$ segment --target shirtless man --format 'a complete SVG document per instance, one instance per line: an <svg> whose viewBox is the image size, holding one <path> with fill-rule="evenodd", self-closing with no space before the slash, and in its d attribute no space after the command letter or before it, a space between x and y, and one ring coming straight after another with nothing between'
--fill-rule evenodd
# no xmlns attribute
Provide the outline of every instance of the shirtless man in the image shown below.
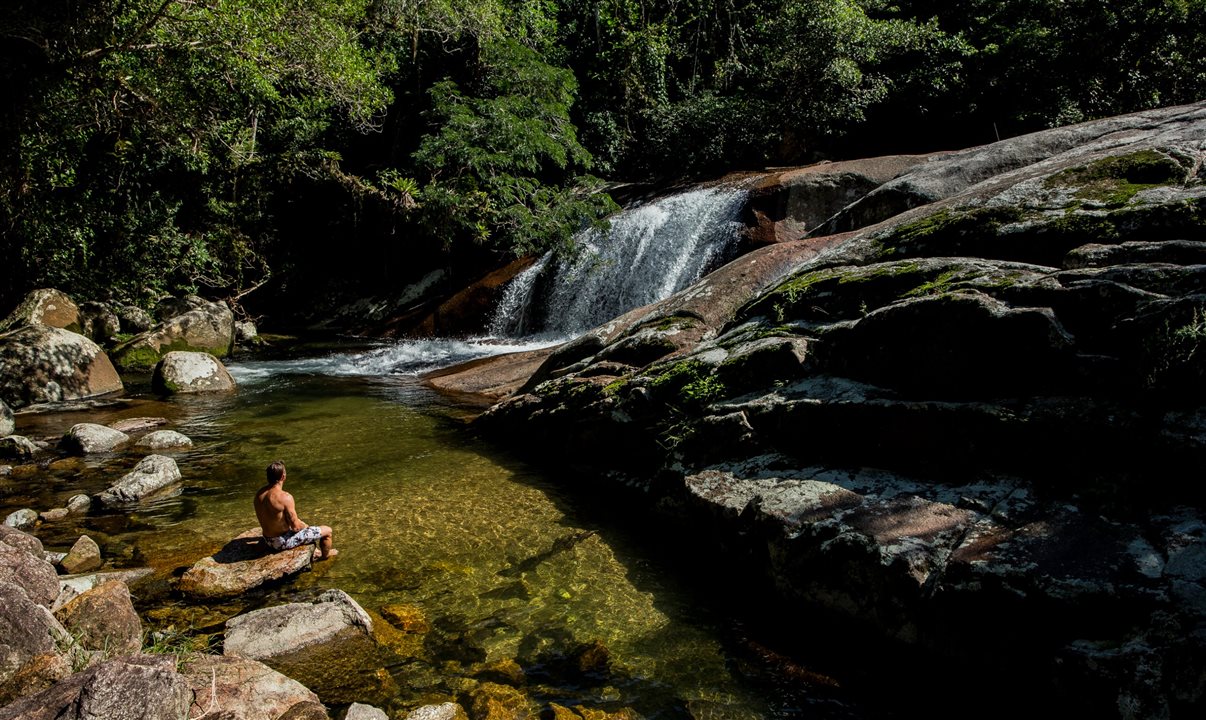
<svg viewBox="0 0 1206 720"><path fill-rule="evenodd" d="M284 463L278 460L269 465L266 470L267 484L257 491L254 501L255 512L261 526L265 542L275 551L281 551L314 542L319 548L316 560L324 560L339 553L333 547L332 529L327 526L309 526L297 516L293 496L283 490L286 474Z"/></svg>

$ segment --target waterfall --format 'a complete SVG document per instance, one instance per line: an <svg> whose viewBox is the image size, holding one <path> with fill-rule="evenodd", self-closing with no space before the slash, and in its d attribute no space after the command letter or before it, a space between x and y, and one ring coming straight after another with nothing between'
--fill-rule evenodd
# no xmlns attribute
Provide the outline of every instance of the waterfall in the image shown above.
<svg viewBox="0 0 1206 720"><path fill-rule="evenodd" d="M710 187L690 190L624 210L611 218L608 229L588 229L575 236L576 253L568 259L555 259L548 255L510 282L492 320L491 332L497 336L541 334L564 336L578 335L632 309L655 302L687 287L727 255L737 238L746 190L729 187Z"/></svg>

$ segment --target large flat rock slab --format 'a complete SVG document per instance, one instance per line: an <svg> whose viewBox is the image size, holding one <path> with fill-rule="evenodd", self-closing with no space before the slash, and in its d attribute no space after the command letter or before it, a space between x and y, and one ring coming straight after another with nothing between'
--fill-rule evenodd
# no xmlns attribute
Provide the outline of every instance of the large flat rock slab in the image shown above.
<svg viewBox="0 0 1206 720"><path fill-rule="evenodd" d="M257 528L243 533L227 544L218 552L197 562L178 581L177 590L187 596L204 599L233 597L262 586L283 581L311 568L314 545L304 545L281 552L274 552L263 542L261 530Z"/></svg>

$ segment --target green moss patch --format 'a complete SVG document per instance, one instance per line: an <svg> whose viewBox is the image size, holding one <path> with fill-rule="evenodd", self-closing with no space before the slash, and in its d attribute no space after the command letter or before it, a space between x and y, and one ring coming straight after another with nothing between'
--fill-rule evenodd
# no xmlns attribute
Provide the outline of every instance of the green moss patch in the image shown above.
<svg viewBox="0 0 1206 720"><path fill-rule="evenodd" d="M1105 158L1085 165L1068 169L1049 177L1045 182L1047 188L1076 187L1075 198L1108 207L1118 207L1126 204L1139 192L1156 187L1182 184L1186 177L1186 168L1172 158L1155 150L1145 150L1129 154Z"/></svg>
<svg viewBox="0 0 1206 720"><path fill-rule="evenodd" d="M703 362L691 359L678 362L664 368L651 380L649 387L658 395L672 402L698 406L717 400L725 396L727 390L723 382L713 375L711 367Z"/></svg>

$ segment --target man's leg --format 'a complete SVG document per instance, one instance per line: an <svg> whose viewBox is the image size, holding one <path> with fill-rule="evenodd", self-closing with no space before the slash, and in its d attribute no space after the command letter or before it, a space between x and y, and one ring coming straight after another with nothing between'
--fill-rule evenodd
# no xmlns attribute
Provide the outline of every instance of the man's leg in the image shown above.
<svg viewBox="0 0 1206 720"><path fill-rule="evenodd" d="M334 552L332 548L333 542L332 529L328 526L319 526L320 534L320 539L318 544L320 553L317 559L322 560L326 559L331 556Z"/></svg>

